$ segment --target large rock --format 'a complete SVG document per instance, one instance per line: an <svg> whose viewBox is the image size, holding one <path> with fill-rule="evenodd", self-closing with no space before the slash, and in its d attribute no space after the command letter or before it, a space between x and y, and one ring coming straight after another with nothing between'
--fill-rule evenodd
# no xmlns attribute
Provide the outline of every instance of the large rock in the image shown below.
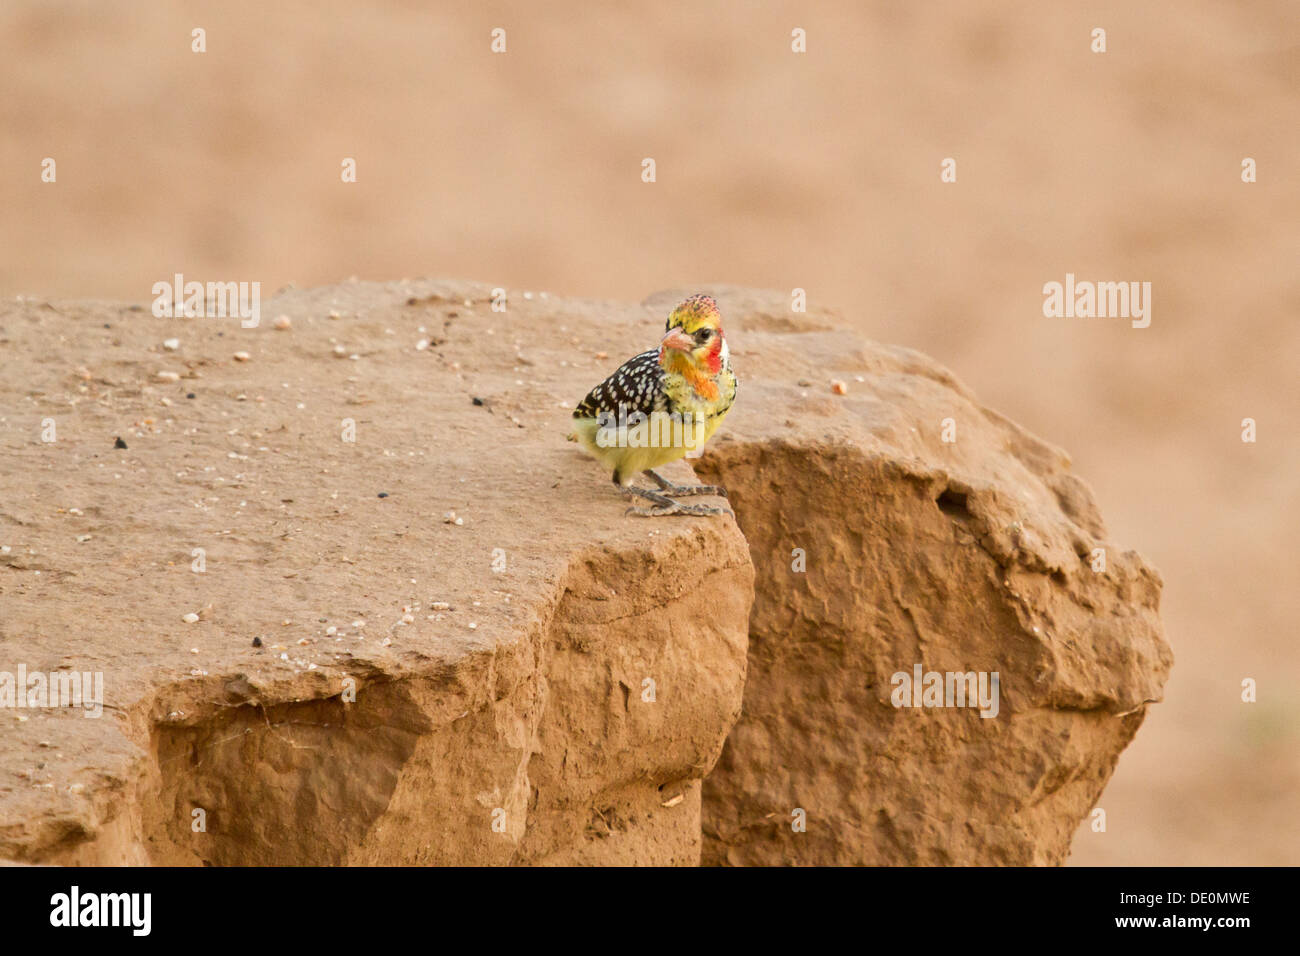
<svg viewBox="0 0 1300 956"><path fill-rule="evenodd" d="M979 403L948 371L914 351L862 343L824 314L791 319L785 297L734 289L724 299L724 315L734 315L745 391L722 439L694 467L701 477L727 486L757 572L744 706L718 766L705 782L705 861L715 863L1020 864L1061 862L1077 825L1091 809L1151 702L1158 700L1173 659L1158 621L1160 579L1136 554L1112 546L1087 487L1069 472L1069 457ZM923 672L998 673L999 711L987 719L971 708L895 708L893 675ZM846 382L847 395L831 395L827 379Z"/></svg>
<svg viewBox="0 0 1300 956"><path fill-rule="evenodd" d="M1058 862L1167 674L1169 659L1156 616L1159 581L1136 556L1110 547L1093 503L1062 455L977 404L953 378L920 355L857 341L826 314L796 315L774 294L717 289L742 384L735 413L694 468L728 485L744 537L731 519L631 519L606 474L564 439L571 405L623 358L654 342L676 292L637 306L512 295L507 313L492 312L484 285L419 281L286 291L264 305L258 329L220 318L158 319L137 306L27 302L0 306L0 548L0 672L102 672L106 694L99 720L70 708L0 710L0 860L81 863L696 863L937 862ZM987 720L967 709L895 709L890 676L920 663L927 670L1000 672L1000 713ZM796 807L807 815L806 833L789 826ZM791 570L793 549L804 549L807 570ZM1105 571L1091 570L1095 548L1106 549ZM846 380L848 395L831 394L829 378Z"/></svg>

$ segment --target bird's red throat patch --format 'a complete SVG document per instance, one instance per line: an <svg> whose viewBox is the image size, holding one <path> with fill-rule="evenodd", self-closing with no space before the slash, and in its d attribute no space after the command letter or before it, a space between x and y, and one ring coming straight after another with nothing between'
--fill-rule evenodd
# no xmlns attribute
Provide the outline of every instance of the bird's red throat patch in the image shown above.
<svg viewBox="0 0 1300 956"><path fill-rule="evenodd" d="M721 352L721 339L719 336L710 350L698 364L688 355L674 351L669 352L666 359L662 356L665 350L661 349L661 358L667 371L680 373L699 397L707 401L716 401L720 394L717 383L714 379L721 370L722 365Z"/></svg>

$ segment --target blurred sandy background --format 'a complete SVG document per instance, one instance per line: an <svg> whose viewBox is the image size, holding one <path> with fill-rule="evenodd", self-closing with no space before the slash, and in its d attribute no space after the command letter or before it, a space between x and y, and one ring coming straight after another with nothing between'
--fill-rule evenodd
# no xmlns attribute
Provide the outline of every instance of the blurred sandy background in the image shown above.
<svg viewBox="0 0 1300 956"><path fill-rule="evenodd" d="M480 279L511 288L636 300L660 288L718 281L807 291L812 302L836 306L867 336L920 348L949 365L989 403L1067 450L1097 494L1115 543L1141 551L1165 576L1164 622L1178 658L1165 703L1155 708L1103 797L1108 833L1080 829L1071 862L1094 864L1300 864L1300 651L1295 623L1300 616L1300 386L1300 5L1291 0L1079 3L995 2L585 3L87 2L4 0L0 19L0 293L149 301L157 279L262 281L265 296L281 285L423 275ZM1135 331L1124 320L1043 318L1041 287L1070 271L1084 279L1153 282L1153 324ZM1259 681L1259 704L1239 702L1243 677ZM341 158L357 158L359 183L340 183ZM491 55L489 32L505 27L509 52ZM58 184L39 182L43 157L57 159ZM957 159L958 183L939 182L942 158ZM1241 443L1242 418L1258 420L1259 443ZM1090 30L1107 29L1108 53L1090 52ZM207 29L207 53L190 53L192 27ZM1258 161L1258 183L1241 183L1241 159ZM792 28L807 30L808 53L790 52ZM658 161L658 183L639 180L645 156Z"/></svg>

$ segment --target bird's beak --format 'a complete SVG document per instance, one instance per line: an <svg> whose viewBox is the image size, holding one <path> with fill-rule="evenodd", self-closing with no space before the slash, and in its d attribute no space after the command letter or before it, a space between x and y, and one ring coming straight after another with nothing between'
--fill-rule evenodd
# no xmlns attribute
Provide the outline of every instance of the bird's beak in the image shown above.
<svg viewBox="0 0 1300 956"><path fill-rule="evenodd" d="M662 347L689 353L693 351L696 346L694 339L688 335L679 327L674 327L667 332L661 343Z"/></svg>

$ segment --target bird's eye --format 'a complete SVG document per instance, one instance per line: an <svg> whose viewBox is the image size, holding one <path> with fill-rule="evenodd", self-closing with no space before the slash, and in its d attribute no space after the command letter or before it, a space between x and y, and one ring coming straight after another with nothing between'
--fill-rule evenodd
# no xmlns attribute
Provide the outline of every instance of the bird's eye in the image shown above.
<svg viewBox="0 0 1300 956"><path fill-rule="evenodd" d="M697 333L697 339L702 342L707 342L713 337L713 330L706 328Z"/></svg>

